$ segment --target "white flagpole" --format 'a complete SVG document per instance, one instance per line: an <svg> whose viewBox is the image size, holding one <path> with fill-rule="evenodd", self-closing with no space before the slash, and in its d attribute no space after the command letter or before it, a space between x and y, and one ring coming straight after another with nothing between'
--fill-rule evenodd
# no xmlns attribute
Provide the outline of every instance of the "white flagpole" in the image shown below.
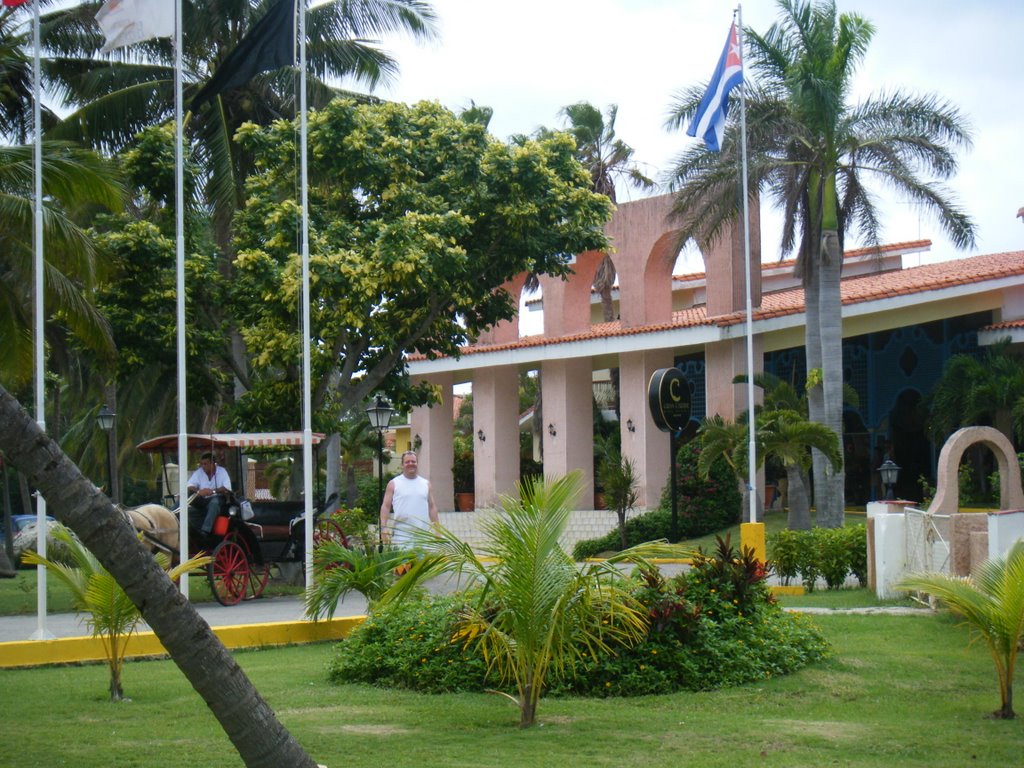
<svg viewBox="0 0 1024 768"><path fill-rule="evenodd" d="M41 84L40 0L34 0L33 6L33 87L34 151L33 155L34 177L34 292L35 296L34 317L35 400L36 420L41 430L45 431L44 283L44 268L42 156ZM37 628L30 639L41 640L53 639L54 635L46 629L47 601L47 570L40 564L37 568ZM45 498L37 491L36 496L37 540L37 552L44 559L47 555L47 508Z"/></svg>
<svg viewBox="0 0 1024 768"><path fill-rule="evenodd" d="M313 486L311 404L311 353L309 221L307 134L308 129L307 112L306 53L306 0L298 0L299 20L298 25L300 80L300 143L301 235L302 284L301 310L302 314L302 401L305 522L304 528L305 584L307 591L313 587Z"/></svg>
<svg viewBox="0 0 1024 768"><path fill-rule="evenodd" d="M749 436L748 455L749 523L756 523L757 517L756 428L754 382L752 315L752 286L753 274L751 268L748 181L745 108L745 91L746 83L745 60L743 51L742 6L738 5L736 10L738 39L743 80L740 90L740 109L742 176L742 200L746 281L746 355L747 375L748 431Z"/></svg>
<svg viewBox="0 0 1024 768"><path fill-rule="evenodd" d="M175 122L176 268L177 330L178 451L178 481L179 557L182 562L189 557L189 542L187 497L188 461L187 429L185 301L184 187L183 180L183 116L182 57L183 29L181 0L175 0L174 62ZM180 591L185 598L189 598L189 580L187 575L180 578Z"/></svg>

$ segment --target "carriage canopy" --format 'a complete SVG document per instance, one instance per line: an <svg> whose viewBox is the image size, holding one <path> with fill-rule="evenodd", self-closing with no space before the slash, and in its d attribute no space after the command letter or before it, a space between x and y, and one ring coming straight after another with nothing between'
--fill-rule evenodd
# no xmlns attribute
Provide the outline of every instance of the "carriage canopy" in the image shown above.
<svg viewBox="0 0 1024 768"><path fill-rule="evenodd" d="M301 446L303 441L303 433L298 431L250 433L226 433L186 434L188 450L209 450L221 448L254 448L288 446ZM179 434L172 434L152 438L139 444L137 448L144 452L163 452L177 450ZM322 433L312 433L312 445L318 445L326 436Z"/></svg>

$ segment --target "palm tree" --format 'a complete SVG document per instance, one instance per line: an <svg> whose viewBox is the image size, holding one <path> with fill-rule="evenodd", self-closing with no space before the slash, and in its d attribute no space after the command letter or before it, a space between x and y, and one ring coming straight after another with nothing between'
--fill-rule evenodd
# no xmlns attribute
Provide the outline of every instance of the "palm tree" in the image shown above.
<svg viewBox="0 0 1024 768"><path fill-rule="evenodd" d="M61 546L68 559L59 561L42 557L33 551L26 552L21 559L29 565L42 565L61 580L68 588L72 596L72 603L77 612L88 614L88 624L94 635L102 639L110 673L109 690L111 701L121 701L124 697L121 676L127 643L142 619L142 615L113 577L65 526L56 524L50 534ZM171 579L176 581L183 575L203 567L211 561L210 557L194 557L171 569L168 556L160 552L156 557Z"/></svg>
<svg viewBox="0 0 1024 768"><path fill-rule="evenodd" d="M163 568L144 547L107 498L77 468L7 391L0 385L0 442L4 447L5 460L25 475L30 483L42 493L55 517L69 526L128 595L180 669L211 710L247 766L276 765L315 768L315 763L284 727L221 642L191 604L181 596Z"/></svg>
<svg viewBox="0 0 1024 768"><path fill-rule="evenodd" d="M768 410L767 406L757 413L755 441L756 467L761 468L769 455L779 459L786 469L790 485L790 510L788 525L793 529L810 527L809 503L807 497L806 471L810 460L809 449L820 451L833 466L841 466L842 458L836 434L823 425L811 422L795 410L779 409ZM745 412L742 418L734 422L725 421L720 415L705 418L700 425L701 450L698 460L698 471L702 477L708 477L715 461L721 458L726 461L735 474L743 499L743 509L748 509L750 491L748 462L749 434ZM759 517L763 508L759 498L756 505Z"/></svg>
<svg viewBox="0 0 1024 768"><path fill-rule="evenodd" d="M966 354L953 355L947 362L942 375L931 394L930 416L932 437L938 444L959 427L982 423L988 421L1013 441L1015 437L1024 437L1024 367L1019 356L1012 352L1009 339L987 349L981 358Z"/></svg>
<svg viewBox="0 0 1024 768"><path fill-rule="evenodd" d="M817 423L808 421L808 397L799 395L791 384L770 373L763 373L754 375L754 384L764 391L763 404L757 409L768 428L763 436L765 457L774 456L782 463L787 475L789 502L788 527L796 531L811 528L810 511L810 482L811 454L808 448L819 450L836 467L842 460L837 440L831 439L825 432L834 437L834 433ZM859 395L851 385L843 383L843 403L854 407L859 406ZM740 374L733 378L733 383L746 383L747 375Z"/></svg>
<svg viewBox="0 0 1024 768"><path fill-rule="evenodd" d="M678 557L682 549L665 544L646 544L623 551L601 563L577 564L558 544L581 486L579 471L567 476L544 482L527 479L519 485L519 498L505 497L501 500L502 514L483 524L488 540L479 557L467 544L445 529L419 532L417 543L427 552L382 598L382 604L401 598L424 579L440 573L468 574L480 584L479 600L466 608L459 621L458 638L479 648L490 667L516 686L521 728L534 725L538 702L552 673L564 673L576 659L611 652L616 645L633 644L644 637L648 620L643 608L622 585L616 563L631 562L644 566L646 557L671 554Z"/></svg>
<svg viewBox="0 0 1024 768"><path fill-rule="evenodd" d="M745 29L748 80L746 88L748 172L752 196L766 191L784 212L781 253L797 252L796 270L804 285L810 417L842 435L842 345L840 278L844 238L855 229L868 246L879 245L881 232L880 214L868 182L875 179L935 214L941 227L959 248L974 245L975 226L938 181L948 179L958 170L954 149L970 146L970 134L958 109L935 96L909 95L894 89L852 104L848 102L854 71L866 53L875 28L858 14L838 14L833 1L779 0L780 18L763 36ZM730 127L721 153L712 153L701 145L682 152L669 176L672 188L678 191L674 207L681 226L681 243L693 239L702 249L710 246L738 214L740 175L738 134ZM828 472L825 457L815 452L814 467L820 526L842 526L844 509L844 474L841 468ZM705 89L693 86L676 96L668 126L677 129L688 126Z"/></svg>
<svg viewBox="0 0 1024 768"><path fill-rule="evenodd" d="M65 347L64 334L69 332L99 355L109 357L113 350L109 327L93 305L88 295L98 270L93 242L80 225L83 213L96 206L119 210L123 192L112 165L90 151L79 149L62 142L45 142L43 147L44 239L44 304L48 324L46 332L59 351ZM32 337L34 297L33 177L32 146L0 146L0 337L6 341L0 347L0 380L7 386L19 386L30 379L32 368Z"/></svg>
<svg viewBox="0 0 1024 768"><path fill-rule="evenodd" d="M74 110L55 130L56 135L87 141L109 150L126 146L143 127L164 122L173 115L174 81L171 44L166 38L148 41L100 56L99 49L103 41L94 20L100 1L89 0L47 16L44 43L51 54L45 70L50 84ZM309 108L320 108L342 91L327 84L349 78L372 89L389 80L397 73L397 63L379 48L380 36L405 32L420 40L435 36L435 13L422 0L330 0L306 11ZM291 119L297 112L294 73L286 69L257 75L245 86L226 91L198 109L188 122L194 149L205 179L204 198L212 210L217 242L225 249L230 241L230 219L242 201L242 183L254 166L254 158L244 156L232 137L245 121L265 125L277 119ZM183 61L187 100L192 97L275 0L253 0L214 3L184 0Z"/></svg>
<svg viewBox="0 0 1024 768"><path fill-rule="evenodd" d="M974 636L980 636L991 652L995 666L1000 689L1001 707L991 714L997 719L1011 719L1015 717L1013 706L1013 684L1017 654L1024 639L1024 540L1017 540L1004 557L985 560L973 577L961 577L938 573L911 574L898 585L902 589L923 591L939 599L963 619Z"/></svg>
<svg viewBox="0 0 1024 768"><path fill-rule="evenodd" d="M774 456L781 462L786 472L788 483L789 508L786 527L793 530L805 530L811 528L809 484L809 471L811 467L811 448L820 451L833 466L841 466L842 459L836 434L823 425L809 421L800 413L790 410L777 410L763 413L764 425L758 436L765 456Z"/></svg>

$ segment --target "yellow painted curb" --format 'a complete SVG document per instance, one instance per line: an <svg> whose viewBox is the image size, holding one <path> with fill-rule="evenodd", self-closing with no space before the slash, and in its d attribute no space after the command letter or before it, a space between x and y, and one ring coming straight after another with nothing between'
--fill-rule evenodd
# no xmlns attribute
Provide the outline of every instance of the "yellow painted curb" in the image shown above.
<svg viewBox="0 0 1024 768"><path fill-rule="evenodd" d="M246 648L308 643L342 639L365 620L365 615L319 621L281 622L213 627L213 631L227 648ZM107 659L100 637L73 637L48 640L36 640L0 642L0 668L7 668L101 661ZM165 655L166 651L153 632L141 632L133 635L127 642L125 658L140 658Z"/></svg>

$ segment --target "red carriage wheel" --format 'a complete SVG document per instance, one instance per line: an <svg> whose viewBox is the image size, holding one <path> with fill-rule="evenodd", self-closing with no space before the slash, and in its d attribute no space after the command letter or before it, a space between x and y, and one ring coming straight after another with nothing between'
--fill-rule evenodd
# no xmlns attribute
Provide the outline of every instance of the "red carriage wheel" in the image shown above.
<svg viewBox="0 0 1024 768"><path fill-rule="evenodd" d="M250 562L249 566L248 589L245 599L253 599L261 596L269 580L270 567L267 563L259 564L255 562Z"/></svg>
<svg viewBox="0 0 1024 768"><path fill-rule="evenodd" d="M250 578L249 554L232 538L227 538L216 546L212 553L213 561L207 567L207 575L211 591L220 604L227 606L237 604L245 597Z"/></svg>
<svg viewBox="0 0 1024 768"><path fill-rule="evenodd" d="M336 521L328 519L321 519L315 525L313 535L314 548L325 541L335 542L346 548L350 547L346 536L342 528Z"/></svg>

